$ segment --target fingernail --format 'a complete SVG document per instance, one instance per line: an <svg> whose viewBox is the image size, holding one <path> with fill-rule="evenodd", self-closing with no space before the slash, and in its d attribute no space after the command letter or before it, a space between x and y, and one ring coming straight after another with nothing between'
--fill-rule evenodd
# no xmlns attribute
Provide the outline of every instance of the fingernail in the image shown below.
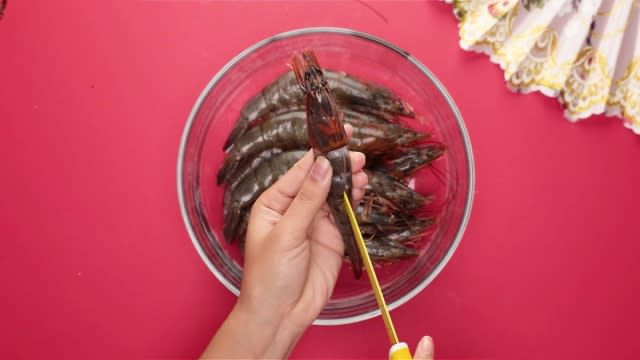
<svg viewBox="0 0 640 360"><path fill-rule="evenodd" d="M419 343L418 347L420 348L421 353L425 356L429 357L433 357L434 353L434 347L432 338L429 336L424 336Z"/></svg>
<svg viewBox="0 0 640 360"><path fill-rule="evenodd" d="M322 182L328 174L328 171L330 167L330 163L326 158L319 156L316 160L313 167L311 171L311 175L313 179L319 182Z"/></svg>

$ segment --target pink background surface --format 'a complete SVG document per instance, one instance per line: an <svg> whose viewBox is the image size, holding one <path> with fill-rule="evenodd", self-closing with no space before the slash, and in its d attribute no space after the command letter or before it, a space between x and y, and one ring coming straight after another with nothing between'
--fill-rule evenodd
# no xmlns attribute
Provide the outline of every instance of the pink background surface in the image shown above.
<svg viewBox="0 0 640 360"><path fill-rule="evenodd" d="M265 37L290 29L312 26L347 27L377 35L409 51L433 71L454 97L466 122L474 150L477 175L475 201L468 230L452 260L429 287L393 314L399 336L413 346L424 333L435 337L437 358L595 359L636 358L640 352L636 324L640 320L639 237L640 189L640 140L615 119L596 117L576 125L563 120L558 102L537 94L520 97L505 88L501 71L484 56L459 50L456 23L449 6L438 2L369 2L384 18L359 2L305 2L111 1L77 1L10 0L0 27L0 147L3 169L0 179L0 235L3 247L0 256L0 358L196 358L234 303L234 296L219 283L200 260L186 232L178 208L175 174L178 144L187 117L198 95L214 74L237 53ZM388 346L380 318L340 327L311 327L292 354L298 358L385 358Z"/></svg>

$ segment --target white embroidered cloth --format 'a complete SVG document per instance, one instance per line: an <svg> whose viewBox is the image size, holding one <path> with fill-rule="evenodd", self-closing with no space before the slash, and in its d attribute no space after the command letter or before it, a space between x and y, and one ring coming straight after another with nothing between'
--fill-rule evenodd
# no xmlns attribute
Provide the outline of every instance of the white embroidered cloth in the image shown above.
<svg viewBox="0 0 640 360"><path fill-rule="evenodd" d="M624 125L640 135L640 0L444 0L453 4L454 13L459 20L460 46L464 49L488 54L492 61L502 66L508 87L515 91L524 93L539 91L551 97L556 97L563 104L565 117L574 122L598 113L624 118Z"/></svg>

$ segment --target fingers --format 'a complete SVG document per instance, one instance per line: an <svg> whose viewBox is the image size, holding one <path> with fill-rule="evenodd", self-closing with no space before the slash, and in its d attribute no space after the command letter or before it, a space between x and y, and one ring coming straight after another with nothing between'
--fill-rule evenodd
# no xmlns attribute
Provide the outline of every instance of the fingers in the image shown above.
<svg viewBox="0 0 640 360"><path fill-rule="evenodd" d="M252 209L250 216L252 219L256 217L260 219L264 225L265 221L274 226L285 213L302 187L303 182L307 179L312 167L314 163L313 156L313 152L310 151L300 160L284 175L272 186L265 191L256 201ZM359 203L364 194L364 188L368 181L367 175L363 171L366 159L364 153L351 151L350 158L352 170L352 197L354 206ZM352 131L348 125L345 129L348 132ZM256 223L255 219L249 223ZM326 194L322 197L326 200Z"/></svg>
<svg viewBox="0 0 640 360"><path fill-rule="evenodd" d="M366 173L362 170L352 174L352 185L354 188L358 188L362 189L363 188L367 185L368 181L368 177Z"/></svg>
<svg viewBox="0 0 640 360"><path fill-rule="evenodd" d="M424 336L420 341L415 352L413 359L416 360L434 360L434 346L432 338L429 336Z"/></svg>
<svg viewBox="0 0 640 360"><path fill-rule="evenodd" d="M365 193L364 189L368 182L368 176L364 171L360 170L352 175L352 198L353 204L358 204L362 199Z"/></svg>
<svg viewBox="0 0 640 360"><path fill-rule="evenodd" d="M366 161L365 155L364 154L360 152L350 151L349 153L349 157L351 161L351 164L352 172L357 172L363 169Z"/></svg>
<svg viewBox="0 0 640 360"><path fill-rule="evenodd" d="M345 123L344 128L348 141L350 141L352 137L353 133L353 128L350 124L346 124Z"/></svg>
<svg viewBox="0 0 640 360"><path fill-rule="evenodd" d="M314 220L316 215L325 202L330 188L332 170L329 161L325 158L320 156L316 160L308 175L301 186L299 191L284 214L278 226L281 229L286 229L288 239L295 242L289 245L296 246L298 241L304 241L309 228Z"/></svg>
<svg viewBox="0 0 640 360"><path fill-rule="evenodd" d="M366 160L364 153L351 151L349 155L351 161L352 175L352 193L351 195L354 206L359 203L364 195L364 188L368 182L368 177L363 170Z"/></svg>
<svg viewBox="0 0 640 360"><path fill-rule="evenodd" d="M303 156L295 165L272 186L263 192L256 201L254 207L262 208L273 211L281 215L285 212L300 189L310 170L314 162L312 150Z"/></svg>

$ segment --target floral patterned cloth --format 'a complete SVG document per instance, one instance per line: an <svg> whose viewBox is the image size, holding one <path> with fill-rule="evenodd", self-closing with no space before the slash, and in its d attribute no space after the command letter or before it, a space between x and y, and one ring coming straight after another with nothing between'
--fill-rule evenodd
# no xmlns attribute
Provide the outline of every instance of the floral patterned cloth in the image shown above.
<svg viewBox="0 0 640 360"><path fill-rule="evenodd" d="M640 0L444 0L453 4L454 13L459 19L460 46L464 49L485 53L504 70L505 79L510 89L520 92L540 91L548 96L557 97L564 107L566 117L574 122L594 114L605 114L623 118L627 127L640 135Z"/></svg>

